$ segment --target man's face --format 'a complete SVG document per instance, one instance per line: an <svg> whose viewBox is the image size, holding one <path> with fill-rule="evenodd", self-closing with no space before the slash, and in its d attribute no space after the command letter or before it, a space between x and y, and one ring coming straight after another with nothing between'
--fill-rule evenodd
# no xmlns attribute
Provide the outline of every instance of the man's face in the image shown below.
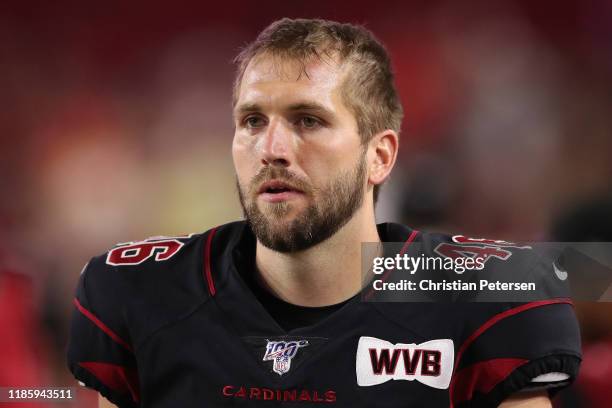
<svg viewBox="0 0 612 408"><path fill-rule="evenodd" d="M314 59L304 65L294 60L283 60L273 57L260 57L251 62L245 72L238 91L234 115L236 127L232 150L240 199L246 217L260 242L271 249L283 252L304 250L327 239L346 223L361 206L366 189L366 171L365 150L358 133L355 118L343 103L340 91L344 71L338 64Z"/></svg>

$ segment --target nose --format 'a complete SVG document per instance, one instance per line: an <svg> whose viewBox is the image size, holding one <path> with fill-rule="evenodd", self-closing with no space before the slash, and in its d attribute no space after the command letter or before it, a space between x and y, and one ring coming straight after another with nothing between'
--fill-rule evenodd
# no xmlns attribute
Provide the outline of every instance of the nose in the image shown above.
<svg viewBox="0 0 612 408"><path fill-rule="evenodd" d="M263 165L272 165L284 167L289 167L291 163L292 151L292 139L291 130L284 124L282 120L272 120L269 124L262 139L261 160Z"/></svg>

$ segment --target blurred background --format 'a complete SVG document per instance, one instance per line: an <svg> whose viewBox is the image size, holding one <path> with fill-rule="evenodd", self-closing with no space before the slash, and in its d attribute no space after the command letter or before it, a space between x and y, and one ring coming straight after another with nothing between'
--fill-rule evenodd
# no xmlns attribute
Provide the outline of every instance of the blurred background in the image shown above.
<svg viewBox="0 0 612 408"><path fill-rule="evenodd" d="M82 2L4 1L0 7L0 356L0 386L75 386L63 360L74 289L81 269L91 256L102 253L117 242L198 231L242 217L235 192L230 147L234 129L231 116L232 57L272 21L281 17L318 17L363 24L374 32L390 50L405 111L399 164L382 192L377 219L404 222L414 227L510 240L610 240L612 177L612 1L393 1L314 1L302 2L273 1L206 4L200 1L166 2ZM577 386L561 395L556 406L607 406L612 395L612 312L608 303L578 305L585 345L585 360ZM96 394L80 388L76 407L95 406ZM598 226L601 234L593 235L587 225Z"/></svg>

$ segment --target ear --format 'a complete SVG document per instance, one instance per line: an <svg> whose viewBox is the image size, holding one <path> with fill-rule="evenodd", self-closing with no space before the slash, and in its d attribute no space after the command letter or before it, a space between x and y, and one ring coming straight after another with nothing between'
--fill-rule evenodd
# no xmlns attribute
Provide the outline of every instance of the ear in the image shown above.
<svg viewBox="0 0 612 408"><path fill-rule="evenodd" d="M368 151L369 175L368 182L372 185L380 185L387 179L395 163L397 157L399 145L399 138L396 132L390 129L388 129L374 135L368 144Z"/></svg>

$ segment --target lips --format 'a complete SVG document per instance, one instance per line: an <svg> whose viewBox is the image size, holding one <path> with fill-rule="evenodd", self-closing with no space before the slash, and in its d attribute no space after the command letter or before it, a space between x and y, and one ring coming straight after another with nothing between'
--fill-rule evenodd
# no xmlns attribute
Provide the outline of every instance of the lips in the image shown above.
<svg viewBox="0 0 612 408"><path fill-rule="evenodd" d="M259 194L277 194L289 192L299 193L303 193L303 191L297 188L286 182L279 180L271 180L263 183L260 187L258 191Z"/></svg>
<svg viewBox="0 0 612 408"><path fill-rule="evenodd" d="M258 190L258 196L266 202L273 203L279 203L297 199L305 194L303 191L286 182L279 180L271 180L263 183Z"/></svg>

